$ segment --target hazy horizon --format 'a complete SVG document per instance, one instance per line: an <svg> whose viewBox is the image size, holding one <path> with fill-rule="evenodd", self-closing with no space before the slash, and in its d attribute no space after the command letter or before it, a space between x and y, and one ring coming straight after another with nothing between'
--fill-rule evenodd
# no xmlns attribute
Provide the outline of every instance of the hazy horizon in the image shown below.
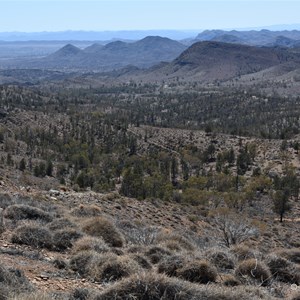
<svg viewBox="0 0 300 300"><path fill-rule="evenodd" d="M27 33L40 32L81 31L109 31L166 30L190 31L210 29L232 29L265 28L275 25L285 24L289 26L300 23L299 18L300 2L295 0L284 1L274 0L253 1L247 0L234 0L230 1L222 0L205 1L201 0L177 0L173 1L169 0L110 0L91 0L87 1L77 0L65 0L61 1L55 0L20 0L14 1L0 0L0 32L23 32Z"/></svg>

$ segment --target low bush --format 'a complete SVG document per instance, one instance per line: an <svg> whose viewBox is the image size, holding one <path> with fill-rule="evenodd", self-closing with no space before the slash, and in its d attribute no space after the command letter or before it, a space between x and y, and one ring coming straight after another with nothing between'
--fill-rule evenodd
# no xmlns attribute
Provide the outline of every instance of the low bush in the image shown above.
<svg viewBox="0 0 300 300"><path fill-rule="evenodd" d="M167 256L170 256L172 253L168 250L162 247L158 246L152 246L154 247L150 247L145 253L146 256L150 259L151 263L156 264L162 259Z"/></svg>
<svg viewBox="0 0 300 300"><path fill-rule="evenodd" d="M272 254L267 257L266 262L266 263L270 270L274 278L280 281L292 284L300 284L300 269L298 266L294 264L290 261L282 257L280 257L274 254Z"/></svg>
<svg viewBox="0 0 300 300"><path fill-rule="evenodd" d="M50 232L47 228L41 226L33 225L24 225L26 226L21 226L19 227L13 232L11 240L14 243L19 244L23 244L31 246L38 248L46 248L51 249L52 247L52 236Z"/></svg>
<svg viewBox="0 0 300 300"><path fill-rule="evenodd" d="M75 208L71 211L71 215L77 217L93 217L100 216L101 214L101 210L98 206L94 205L79 205L79 206Z"/></svg>
<svg viewBox="0 0 300 300"><path fill-rule="evenodd" d="M84 235L80 232L74 229L71 229L67 228L65 229L59 230L54 232L53 234L52 241L54 250L60 251L65 250L72 247L74 242Z"/></svg>
<svg viewBox="0 0 300 300"><path fill-rule="evenodd" d="M13 201L10 195L5 193L0 193L0 208L4 209L13 204Z"/></svg>
<svg viewBox="0 0 300 300"><path fill-rule="evenodd" d="M71 295L69 299L70 300L86 300L90 299L91 295L91 293L88 289L84 288L78 288L74 290Z"/></svg>
<svg viewBox="0 0 300 300"><path fill-rule="evenodd" d="M179 252L183 251L183 247L182 249L181 247L177 241L176 241L168 240L170 241L160 242L158 245L167 249L173 252Z"/></svg>
<svg viewBox="0 0 300 300"><path fill-rule="evenodd" d="M138 263L140 267L146 270L148 270L152 269L152 265L144 256L137 254L130 254L129 257Z"/></svg>
<svg viewBox="0 0 300 300"><path fill-rule="evenodd" d="M227 251L219 250L211 250L206 253L206 258L220 270L225 270L234 269L235 265L233 257Z"/></svg>
<svg viewBox="0 0 300 300"><path fill-rule="evenodd" d="M91 278L97 281L105 282L109 282L119 280L124 277L128 277L128 276L132 275L140 270L139 264L128 256L116 256L109 254L104 254L102 258L93 261L93 265L91 267L89 274Z"/></svg>
<svg viewBox="0 0 300 300"><path fill-rule="evenodd" d="M103 217L96 217L88 220L83 224L83 228L82 228L85 233L91 236L98 237L102 237L107 244L112 247L123 247L124 243L124 239L120 232L117 229L112 222Z"/></svg>
<svg viewBox="0 0 300 300"><path fill-rule="evenodd" d="M145 300L169 300L173 299L180 300L197 300L201 299L210 300L254 300L252 299L269 300L273 299L269 294L257 288L249 287L236 288L235 290L226 288L225 286L218 287L214 285L199 285L175 278L168 277L162 274L149 272L142 274L137 274L122 280L108 287L94 298L94 300L130 300L134 299Z"/></svg>
<svg viewBox="0 0 300 300"><path fill-rule="evenodd" d="M70 268L74 271L78 273L80 275L85 276L88 274L91 260L95 257L96 252L92 251L82 251L71 257L69 264Z"/></svg>
<svg viewBox="0 0 300 300"><path fill-rule="evenodd" d="M158 267L158 271L159 273L163 273L169 276L177 276L177 271L182 268L184 267L187 262L187 258L185 256L181 255L173 255L165 257L159 262Z"/></svg>
<svg viewBox="0 0 300 300"><path fill-rule="evenodd" d="M218 274L216 268L207 261L203 260L196 260L191 262L190 262L177 271L177 276L185 280L192 282L205 284L211 282L215 282Z"/></svg>
<svg viewBox="0 0 300 300"><path fill-rule="evenodd" d="M291 296L290 300L300 300L300 292L296 292Z"/></svg>
<svg viewBox="0 0 300 300"><path fill-rule="evenodd" d="M53 300L53 297L52 297L46 293L40 292L34 292L32 293L24 293L10 297L9 298L5 297L5 300Z"/></svg>
<svg viewBox="0 0 300 300"><path fill-rule="evenodd" d="M47 212L39 208L27 205L19 204L16 204L9 206L5 209L4 216L9 219L18 220L26 219L33 220L38 220L38 219L43 221L48 222L52 221L52 216Z"/></svg>
<svg viewBox="0 0 300 300"><path fill-rule="evenodd" d="M81 238L75 241L75 242L73 245L72 251L73 253L77 253L81 251L87 251L91 250L96 252L99 253L105 253L110 251L110 247L106 244L102 237L97 238L95 237L85 236Z"/></svg>
<svg viewBox="0 0 300 300"><path fill-rule="evenodd" d="M3 266L0 266L0 299L7 299L8 294L13 292L14 294L18 294L24 292L28 292L33 291L33 288L30 283L24 275L22 271L17 269L13 269L7 268Z"/></svg>
<svg viewBox="0 0 300 300"><path fill-rule="evenodd" d="M77 225L76 225L67 218L59 218L54 220L48 224L47 225L48 228L52 231L64 229L69 228L77 228Z"/></svg>
<svg viewBox="0 0 300 300"><path fill-rule="evenodd" d="M67 261L66 261L63 259L57 258L52 261L52 262L55 267L59 269L67 269L68 267L68 265Z"/></svg>
<svg viewBox="0 0 300 300"><path fill-rule="evenodd" d="M253 250L251 250L248 246L244 245L236 245L230 249L230 253L231 252L236 256L239 261L246 260L250 259L255 258L255 254Z"/></svg>
<svg viewBox="0 0 300 300"><path fill-rule="evenodd" d="M300 249L295 248L293 249L284 249L276 251L276 253L277 255L285 258L295 263L300 264Z"/></svg>
<svg viewBox="0 0 300 300"><path fill-rule="evenodd" d="M249 259L239 263L236 269L235 270L235 274L242 282L247 283L252 283L257 282L263 286L265 286L269 284L271 277L271 273L269 269L264 263L260 262L256 259Z"/></svg>
<svg viewBox="0 0 300 300"><path fill-rule="evenodd" d="M181 234L173 233L169 233L161 232L158 236L156 240L157 243L173 243L173 245L176 244L182 249L189 251L191 251L195 250L195 247L191 241L190 241L182 235Z"/></svg>
<svg viewBox="0 0 300 300"><path fill-rule="evenodd" d="M240 285L241 283L236 277L230 274L224 274L226 275L222 275L223 279L223 281L222 281L225 286L231 286L231 287Z"/></svg>

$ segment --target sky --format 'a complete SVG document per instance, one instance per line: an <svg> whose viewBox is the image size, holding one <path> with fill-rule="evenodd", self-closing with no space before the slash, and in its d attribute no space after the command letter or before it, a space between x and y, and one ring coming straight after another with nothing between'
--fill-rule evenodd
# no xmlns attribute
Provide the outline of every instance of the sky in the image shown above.
<svg viewBox="0 0 300 300"><path fill-rule="evenodd" d="M260 1L252 0L236 0L232 1L220 0L130 0L90 0L86 1L80 0L17 0L0 0L0 32L10 32L14 31L29 32L76 30L93 31L172 29L187 30L222 29L262 27L279 24L300 24L300 0L264 0Z"/></svg>

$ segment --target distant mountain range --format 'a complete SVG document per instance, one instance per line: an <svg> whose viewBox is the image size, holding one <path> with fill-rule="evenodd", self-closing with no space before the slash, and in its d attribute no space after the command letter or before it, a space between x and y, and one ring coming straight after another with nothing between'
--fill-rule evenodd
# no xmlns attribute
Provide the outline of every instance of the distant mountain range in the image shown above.
<svg viewBox="0 0 300 300"><path fill-rule="evenodd" d="M130 65L142 68L146 68L154 65L162 61L168 62L173 60L188 47L178 42L170 39L157 36L150 36L136 42L130 43L119 41L109 43L104 46L99 44L94 44L82 50L70 44L67 45L50 55L41 59L37 59L29 62L25 62L25 66L28 66L36 68L61 69L94 70L100 70L104 71L121 68Z"/></svg>
<svg viewBox="0 0 300 300"><path fill-rule="evenodd" d="M177 40L188 38L195 37L200 30L124 30L122 31L72 31L50 32L34 32L30 33L22 32L0 32L0 41L95 41L122 40L138 40L143 38L147 36L157 36L157 35Z"/></svg>
<svg viewBox="0 0 300 300"><path fill-rule="evenodd" d="M64 78L63 74L54 72L69 72L65 76L69 78L79 76L86 72L91 79L94 75L104 78L117 78L121 80L128 80L133 79L151 81L164 80L168 81L177 80L197 81L203 83L224 82L235 79L235 83L243 77L246 81L258 79L261 81L266 79L271 80L279 76L286 82L298 82L300 66L300 31L284 31L272 32L268 30L239 32L235 31L208 30L198 34L195 42L189 47L177 41L157 36L150 36L134 42L116 41L105 44L95 43L78 47L72 44L67 44L52 54L39 58L16 59L0 60L0 69L30 69L49 71L42 73L41 78L52 80L56 77ZM24 72L1 72L2 81L9 82L11 77L23 82L38 82L33 80L37 71L32 72L23 80Z"/></svg>
<svg viewBox="0 0 300 300"><path fill-rule="evenodd" d="M197 35L197 37L191 42L200 41L215 41L232 43L241 44L261 46L275 46L294 47L300 45L300 31L296 30L288 31L272 31L263 29L265 30L255 31L256 30L247 31L238 31L234 30L230 31L218 30L206 30Z"/></svg>

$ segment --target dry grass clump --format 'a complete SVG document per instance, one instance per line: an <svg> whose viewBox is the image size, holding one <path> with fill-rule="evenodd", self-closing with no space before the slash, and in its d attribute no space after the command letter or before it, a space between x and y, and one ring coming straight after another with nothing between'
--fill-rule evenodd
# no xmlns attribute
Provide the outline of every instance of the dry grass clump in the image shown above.
<svg viewBox="0 0 300 300"><path fill-rule="evenodd" d="M188 263L176 272L178 277L179 277L185 280L192 282L205 284L211 282L215 282L217 278L218 272L217 274L217 269L207 261L203 260L196 260Z"/></svg>
<svg viewBox="0 0 300 300"><path fill-rule="evenodd" d="M239 261L246 260L250 259L255 258L255 254L248 246L244 245L236 245L230 249L230 253L231 252L236 256Z"/></svg>
<svg viewBox="0 0 300 300"><path fill-rule="evenodd" d="M50 223L46 226L52 231L68 228L77 228L77 226L67 218L56 218L58 219L55 219Z"/></svg>
<svg viewBox="0 0 300 300"><path fill-rule="evenodd" d="M175 248L176 250L176 244L179 249L183 249L189 251L193 251L195 250L195 246L193 245L191 241L190 241L182 235L175 233L170 233L162 232L157 236L156 241L158 243L165 243L165 244Z"/></svg>
<svg viewBox="0 0 300 300"><path fill-rule="evenodd" d="M3 266L0 266L0 299L7 299L7 296L12 292L16 294L24 292L29 292L33 290L33 288L30 284L26 277L24 276L23 272L17 269L9 269Z"/></svg>
<svg viewBox="0 0 300 300"><path fill-rule="evenodd" d="M3 208L4 209L9 206L12 205L13 201L10 195L6 193L0 193L0 208Z"/></svg>
<svg viewBox="0 0 300 300"><path fill-rule="evenodd" d="M149 273L139 275L135 275L119 282L120 283L115 284L101 293L95 297L95 300L109 300L113 299L118 300L129 300L133 299L150 300L160 300L175 299L179 300L188 299L196 299L193 294L196 294L196 292L190 288L189 284L185 282L181 281L177 279L172 279L162 275L158 275L154 273L149 272Z"/></svg>
<svg viewBox="0 0 300 300"><path fill-rule="evenodd" d="M282 249L275 252L278 256L281 256L295 263L300 264L300 249L295 248L293 249Z"/></svg>
<svg viewBox="0 0 300 300"><path fill-rule="evenodd" d="M234 269L235 265L234 259L233 258L231 254L225 251L221 250L214 250L210 251L207 251L206 255L207 259L219 269L221 270L225 270Z"/></svg>
<svg viewBox="0 0 300 300"><path fill-rule="evenodd" d="M253 283L257 282L263 286L267 286L270 281L272 275L268 267L264 263L260 262L256 259L250 259L240 262L235 271L235 275L243 282L248 283Z"/></svg>
<svg viewBox="0 0 300 300"><path fill-rule="evenodd" d="M23 225L25 226L20 226L13 232L11 240L13 243L29 245L38 248L46 248L51 249L52 247L52 236L50 232L47 228L41 226L33 225Z"/></svg>
<svg viewBox="0 0 300 300"><path fill-rule="evenodd" d="M82 228L85 233L91 236L98 237L102 237L107 244L112 247L123 247L124 243L124 239L120 232L117 229L112 222L103 217L95 217L88 220L83 224L83 228Z"/></svg>
<svg viewBox="0 0 300 300"><path fill-rule="evenodd" d="M182 268L184 267L187 262L187 258L185 256L181 255L173 255L165 257L164 257L160 262L158 266L158 271L159 273L163 273L169 276L177 276L177 271Z"/></svg>
<svg viewBox="0 0 300 300"><path fill-rule="evenodd" d="M72 210L71 213L72 216L79 217L93 217L100 216L101 214L101 210L98 206L94 205L84 205L82 204Z"/></svg>
<svg viewBox="0 0 300 300"><path fill-rule="evenodd" d="M139 253L137 254L142 253L144 252L146 248L144 246L138 245L139 246L133 245L135 246L132 246L128 248L127 249L127 253Z"/></svg>
<svg viewBox="0 0 300 300"><path fill-rule="evenodd" d="M160 241L159 246L163 247L173 252L180 252L184 250L180 247L180 246L177 241L176 241L168 240L170 241L161 242Z"/></svg>
<svg viewBox="0 0 300 300"><path fill-rule="evenodd" d="M294 293L291 297L290 300L300 300L300 292L298 292Z"/></svg>
<svg viewBox="0 0 300 300"><path fill-rule="evenodd" d="M158 246L152 246L154 247L150 247L145 253L146 256L150 259L151 263L156 264L162 259L167 256L170 256L172 253L168 250L162 247Z"/></svg>
<svg viewBox="0 0 300 300"><path fill-rule="evenodd" d="M300 284L300 267L294 264L290 261L284 258L274 254L272 254L267 257L266 262L266 263L270 270L274 278L280 281L293 284Z"/></svg>
<svg viewBox="0 0 300 300"><path fill-rule="evenodd" d="M21 204L16 204L9 206L5 209L4 214L5 217L9 219L16 220L28 219L31 220L41 220L47 222L53 221L52 220L52 216L47 212L39 208L27 205Z"/></svg>
<svg viewBox="0 0 300 300"><path fill-rule="evenodd" d="M73 253L77 253L83 251L94 251L98 253L105 253L110 251L110 247L106 244L102 237L97 238L95 237L87 236L83 236L83 237L75 241L74 245L73 243L72 251Z"/></svg>
<svg viewBox="0 0 300 300"><path fill-rule="evenodd" d="M257 288L249 287L230 289L223 287L218 287L214 285L207 285L203 286L195 284L176 278L172 278L162 274L158 274L151 272L140 274L136 274L128 278L126 278L114 284L106 289L95 297L94 300L131 300L135 299L144 300L168 300L172 299L181 300L197 300L201 299L210 300L251 300L255 299L268 300L274 299L270 295Z"/></svg>
<svg viewBox="0 0 300 300"><path fill-rule="evenodd" d="M240 285L241 283L236 277L231 274L224 274L226 275L222 275L222 282L224 285L229 287L230 286L232 287Z"/></svg>
<svg viewBox="0 0 300 300"><path fill-rule="evenodd" d="M5 298L5 300L53 300L53 297L45 293L41 292L36 292L32 293L29 293L16 295L11 297Z"/></svg>
<svg viewBox="0 0 300 300"><path fill-rule="evenodd" d="M53 247L56 251L60 251L65 250L72 247L74 242L84 235L80 232L74 229L68 228L60 230L54 232L53 235L52 239Z"/></svg>
<svg viewBox="0 0 300 300"><path fill-rule="evenodd" d="M69 299L70 300L86 300L91 299L92 293L89 289L83 288L76 288L72 293Z"/></svg>
<svg viewBox="0 0 300 300"><path fill-rule="evenodd" d="M103 257L99 257L91 262L91 268L89 271L89 276L96 281L107 282L115 281L119 280L124 277L127 277L136 273L141 269L138 263L129 256L115 256L112 254L104 254Z"/></svg>
<svg viewBox="0 0 300 300"><path fill-rule="evenodd" d="M157 236L161 229L159 227L151 226L146 226L143 224L136 224L130 221L126 220L122 220L122 221L117 222L117 225L120 229L128 242L129 243L137 245L151 245L155 243Z"/></svg>
<svg viewBox="0 0 300 300"><path fill-rule="evenodd" d="M148 261L149 260L142 255L136 254L129 254L129 257L138 263L139 266L144 269L148 270L152 269L152 264Z"/></svg>
<svg viewBox="0 0 300 300"><path fill-rule="evenodd" d="M55 267L59 269L67 269L68 265L68 262L65 260L61 258L57 258L52 261L52 262Z"/></svg>
<svg viewBox="0 0 300 300"><path fill-rule="evenodd" d="M80 252L71 257L70 262L69 260L69 265L72 270L83 276L86 276L88 273L90 266L90 262L94 259L97 254L95 251L83 251L81 252Z"/></svg>
<svg viewBox="0 0 300 300"><path fill-rule="evenodd" d="M83 276L91 279L97 281L106 282L115 281L120 279L131 275L137 272L141 269L137 261L133 260L130 256L118 256L112 253L106 253L100 254L93 251L84 251L80 252L71 258L70 263L70 268L74 271Z"/></svg>

